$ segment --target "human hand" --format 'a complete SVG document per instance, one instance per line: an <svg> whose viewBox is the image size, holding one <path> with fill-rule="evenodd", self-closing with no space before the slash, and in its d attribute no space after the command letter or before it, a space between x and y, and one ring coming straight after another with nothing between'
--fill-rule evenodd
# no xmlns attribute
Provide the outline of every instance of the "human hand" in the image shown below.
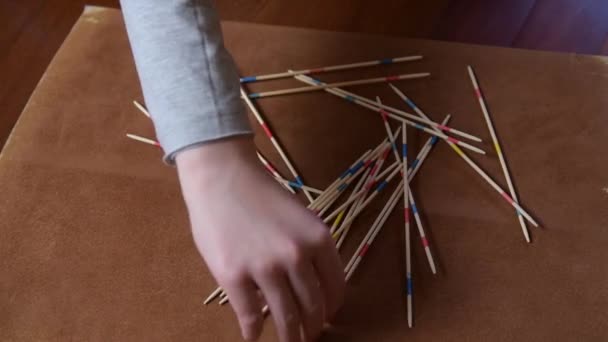
<svg viewBox="0 0 608 342"><path fill-rule="evenodd" d="M325 321L335 314L343 299L345 286L343 268L328 229L317 217L271 179L263 170L256 159L253 142L250 137L238 137L210 143L178 153L176 160L183 194L188 209L195 243L213 275L227 293L245 339L254 340L260 336L263 320L261 294L269 306L280 340L284 342L309 341L317 338Z"/></svg>

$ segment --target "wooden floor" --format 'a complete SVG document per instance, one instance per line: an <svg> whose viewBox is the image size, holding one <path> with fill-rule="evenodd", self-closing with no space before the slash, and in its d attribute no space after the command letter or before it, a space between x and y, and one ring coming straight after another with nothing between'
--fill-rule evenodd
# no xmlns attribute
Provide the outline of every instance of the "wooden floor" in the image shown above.
<svg viewBox="0 0 608 342"><path fill-rule="evenodd" d="M306 27L333 30L371 33L545 50L608 55L608 0L405 0L379 0L375 1L355 0L216 0L222 19ZM3 27L0 32L0 144L1 148L30 95L54 54L80 14L85 3L104 6L118 7L118 0L18 0L0 0L0 21Z"/></svg>

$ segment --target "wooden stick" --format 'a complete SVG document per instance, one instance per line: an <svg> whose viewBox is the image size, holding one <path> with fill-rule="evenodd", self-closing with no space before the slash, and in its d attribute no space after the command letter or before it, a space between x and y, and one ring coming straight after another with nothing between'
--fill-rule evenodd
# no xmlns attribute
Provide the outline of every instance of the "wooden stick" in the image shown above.
<svg viewBox="0 0 608 342"><path fill-rule="evenodd" d="M309 204L309 209L313 209L323 200L331 193L331 191L339 186L340 182L347 177L351 176L360 168L364 166L367 157L372 151L368 150L360 157L345 171L333 182L326 188L320 196L316 198L314 202L310 206Z"/></svg>
<svg viewBox="0 0 608 342"><path fill-rule="evenodd" d="M404 127L402 135L402 164L403 190L405 225L405 248L406 270L406 283L407 305L407 317L408 325L411 329L413 320L412 305L412 297L413 293L411 265L411 252L410 229L410 223L409 190L408 164L407 159L407 131L405 128L405 123L401 123Z"/></svg>
<svg viewBox="0 0 608 342"><path fill-rule="evenodd" d="M372 166L372 167L364 182L366 183L364 187L358 196L357 200L354 204L355 208L355 212L361 204L369 192L375 184L379 178L378 176L378 172L382 167L390 151L391 147L390 144L384 148L384 151ZM348 222L349 218L348 219L344 222ZM340 230L343 231L343 229Z"/></svg>
<svg viewBox="0 0 608 342"><path fill-rule="evenodd" d="M391 144L394 155L396 161L400 160L399 155L399 153L396 146L395 137L392 136L392 134L389 121L388 120L388 116L385 110L382 110L379 112L384 124L388 138ZM376 96L376 100L379 107L380 108L382 108L382 102L379 96Z"/></svg>
<svg viewBox="0 0 608 342"><path fill-rule="evenodd" d="M344 172L333 182L323 191L323 193L308 207L312 209L316 208L320 205L322 201L326 200L341 183L345 179L355 174L360 168L364 167L366 162L369 154L373 151L369 150L358 159Z"/></svg>
<svg viewBox="0 0 608 342"><path fill-rule="evenodd" d="M408 172L408 182L411 182L419 170L426 159L429 153L432 148L438 141L438 137L430 137L427 141L423 147L419 152L415 160L412 162ZM425 236L422 226L419 226L421 237ZM448 115L444 121L445 123L449 120L450 116ZM378 178L383 178L382 174ZM434 260L432 260L433 264L434 267ZM432 265L430 270L433 270ZM425 252L426 250L429 248L425 248ZM401 165L400 161L398 164ZM425 244L423 240L423 245ZM427 256L428 259L428 253Z"/></svg>
<svg viewBox="0 0 608 342"><path fill-rule="evenodd" d="M387 116L399 121L404 121L409 125L425 132L429 134L437 136L447 141L452 142L479 154L485 154L485 151L460 140L447 135L437 129L434 129L438 124L426 119L433 129L431 129L387 111ZM380 112L384 108L377 107L377 103L371 104L361 101L349 95L345 95L332 89L326 89L326 91L351 102L376 112ZM314 81L308 81L309 77L303 76L298 76L295 78L309 84L314 84Z"/></svg>
<svg viewBox="0 0 608 342"><path fill-rule="evenodd" d="M412 192L410 187L408 196L409 198L411 212L414 216L417 226L423 248L424 248L428 263L432 273L436 275L436 265L431 251L429 242L426 236L425 230L422 221Z"/></svg>
<svg viewBox="0 0 608 342"><path fill-rule="evenodd" d="M366 195L373 186L375 182L376 172L379 164L382 157L380 157L371 164L369 170L362 176L361 180L362 186L352 192L346 203L341 204L342 209L341 213L346 210L351 203L353 210L349 210L349 214L344 221L348 224L348 221L353 212L357 209L360 203L365 197ZM336 238L341 235L341 234L345 228L342 224L338 233L335 229L329 230L335 239Z"/></svg>
<svg viewBox="0 0 608 342"><path fill-rule="evenodd" d="M350 218L356 209L360 200L355 202L349 207L342 210L334 222L330 230L333 238L338 240L336 247L339 251L350 229L350 225L342 229L343 230L342 234L335 234L344 215L346 213L346 219ZM358 192L365 183L366 175L363 175L360 180L351 194L351 197Z"/></svg>
<svg viewBox="0 0 608 342"><path fill-rule="evenodd" d="M393 193L383 209L362 241L347 265L345 268L346 277L346 281L350 280L355 270L373 242L386 221L396 206L396 205L403 190L403 182L402 180Z"/></svg>
<svg viewBox="0 0 608 342"><path fill-rule="evenodd" d="M382 167L388 156L392 148L393 147L389 144L384 150L384 151L378 160L378 161L373 167L369 175L368 176L368 182L365 187L368 191L371 189L376 181L376 178L378 174L378 172Z"/></svg>
<svg viewBox="0 0 608 342"><path fill-rule="evenodd" d="M501 147L498 139L491 119L483 96L474 72L471 66L468 66L468 70L470 78L486 122L497 154L498 155L502 170L507 183L510 195L514 202L519 204L517 194L513 185L507 164ZM520 212L516 209L516 213L525 239L529 244L531 242L528 230L524 220Z"/></svg>
<svg viewBox="0 0 608 342"><path fill-rule="evenodd" d="M291 192L294 193L293 189L299 189L306 190L312 193L319 195L323 193L323 191L306 185L302 185L298 183L291 181L288 180L279 176L272 174L273 178Z"/></svg>
<svg viewBox="0 0 608 342"><path fill-rule="evenodd" d="M320 211L318 216L322 217L328 209L330 209L333 204L338 198L348 187L355 178L354 174L350 179L345 180L342 187L341 185L334 194L323 206L323 210ZM376 154L376 150L372 155L372 157L377 159L370 159L365 165L364 169L365 170L364 178L369 178L370 174L379 163L378 157L379 158ZM366 171L369 169L369 173ZM381 151L382 149L378 150Z"/></svg>
<svg viewBox="0 0 608 342"><path fill-rule="evenodd" d="M284 179L272 165L263 157L259 151L256 151L259 160L260 160L267 170L279 183L283 185L283 187L293 194L295 194L296 193L291 186L287 185L288 181Z"/></svg>
<svg viewBox="0 0 608 342"><path fill-rule="evenodd" d="M221 287L217 287L204 301L203 304L206 305L210 303L212 301L223 291Z"/></svg>
<svg viewBox="0 0 608 342"><path fill-rule="evenodd" d="M366 185L366 187L353 195L345 202L341 206L337 208L323 220L326 224L337 215L349 205L358 199L370 189ZM365 206L371 202L377 195L379 193L384 189L390 180L395 177L399 170L398 168L391 168L392 171L386 179L378 184L372 193L362 205ZM364 208L358 207L355 213L358 214ZM397 167L397 164L392 165Z"/></svg>
<svg viewBox="0 0 608 342"><path fill-rule="evenodd" d="M351 181L349 180L350 176L354 178L354 175L348 176L333 189L330 191L326 190L327 196L322 200L317 202L317 205L314 206L314 208L319 209L319 207L326 208L329 202L333 203L339 196L343 191L347 189ZM387 139L384 139L382 143L372 152L367 160L363 165L364 169L368 167L371 163L377 156L377 155L385 146ZM397 135L400 133L401 127L394 133ZM360 172L363 170L359 170L359 174ZM318 213L321 210L317 210ZM336 197L336 192L338 194Z"/></svg>
<svg viewBox="0 0 608 342"><path fill-rule="evenodd" d="M436 267L425 232L420 215L417 208L412 192L410 187L409 192L409 201L411 204L411 210L414 215L416 221L422 244L426 254L429 265L433 274L436 274ZM399 161L399 157L394 139L391 136L389 124L385 113L381 112L387 133L392 144L395 155L395 159ZM437 140L435 136L428 139L421 149L421 153L424 155L427 153L426 150L431 148ZM418 168L415 167L419 162L418 156L412 163L412 168L417 172ZM450 118L448 114L442 123L442 125L446 125ZM376 97L378 103L381 104L381 98Z"/></svg>
<svg viewBox="0 0 608 342"><path fill-rule="evenodd" d="M338 199L350 185L354 179L358 177L361 172L358 172L350 178L344 182L345 187L341 187L325 201L317 211L317 216L322 217L334 204ZM363 173L363 178L368 174L370 170L370 166L371 166L376 162L373 162L361 169Z"/></svg>
<svg viewBox="0 0 608 342"><path fill-rule="evenodd" d="M430 73L417 73L413 74L406 74L375 78L350 81L338 82L337 83L314 86L303 87L287 89L249 94L249 98L254 99L275 96L292 94L310 92L319 91L326 88L351 86L381 83L404 80L417 79L424 78L430 76Z"/></svg>
<svg viewBox="0 0 608 342"><path fill-rule="evenodd" d="M132 134L128 133L127 132L126 136L131 139L141 142L151 145L155 146L160 147L160 145L157 141L147 138Z"/></svg>
<svg viewBox="0 0 608 342"><path fill-rule="evenodd" d="M392 118L396 120L408 119L422 123L439 129L443 131L464 137L477 142L483 142L480 138L450 127L440 125L433 121L424 119L418 116L398 109L393 107L382 104L379 104L373 100L339 88L332 88L330 89L325 89L325 91L353 103L361 105L366 104L380 108L371 108L364 106L377 112L378 112L382 109L387 112L393 114ZM324 83L311 77L301 75L294 78L306 84L315 85L327 85Z"/></svg>
<svg viewBox="0 0 608 342"><path fill-rule="evenodd" d="M520 213L532 224L538 228L538 223L516 202L488 175L463 152L460 148L450 141L447 141L450 147L471 167L496 191L510 204ZM425 113L416 106L416 112L422 117L428 118ZM393 88L398 95L404 99L407 98L399 89ZM415 105L411 100L406 103L410 104Z"/></svg>
<svg viewBox="0 0 608 342"><path fill-rule="evenodd" d="M335 235L334 233L338 227L347 210L349 211L346 217L350 216L351 210L349 210L354 208L355 204L353 204L350 208L346 207L338 214L332 225L330 229L330 233L334 239L337 239L339 235ZM371 171L372 170L368 168L359 180L356 185L348 200L353 196L360 191L362 187L365 183Z"/></svg>
<svg viewBox="0 0 608 342"><path fill-rule="evenodd" d="M327 209L329 209L342 193L348 188L352 181L358 177L362 172L367 172L369 166L373 163L373 159L369 159L364 163L363 167L359 168L354 174L344 179L344 181L337 187L335 191L325 198L322 202L317 205L315 210L319 216L323 215Z"/></svg>
<svg viewBox="0 0 608 342"><path fill-rule="evenodd" d="M350 223L370 204L373 200L388 184L399 172L400 170L399 168L395 168L393 172L387 177L387 179L379 183L376 188L366 199L355 211L351 217L344 221L343 225L346 225ZM339 229L335 234L340 234L341 232Z"/></svg>
<svg viewBox="0 0 608 342"><path fill-rule="evenodd" d="M387 152L392 148L390 144L386 147L386 150L381 157L382 161L375 165L374 168L367 177L363 176L362 181L362 185L359 189L355 189L348 200L352 202L351 198L355 197L354 202L350 208L346 207L341 213L341 214L348 208L348 213L344 221L337 230L335 229L330 230L334 239L340 237L336 246L340 248L353 223L353 215L356 215L359 207L363 204L368 193L376 182L390 172L395 165L388 166L381 174L377 172L382 166L388 154Z"/></svg>
<svg viewBox="0 0 608 342"><path fill-rule="evenodd" d="M240 93L241 91L241 96L247 105L254 115L256 119L265 132L265 133L283 160L294 177L296 182L303 185L304 183L302 179L296 170L283 150L277 139L274 136L261 114L253 104L244 89L241 86ZM314 200L312 196L308 191L303 189L304 193L311 204Z"/></svg>
<svg viewBox="0 0 608 342"><path fill-rule="evenodd" d="M319 189L313 188L313 187L297 183L283 179L281 182L286 182L286 184L293 188L295 188L305 190L311 193L313 193L319 195L323 193L323 191Z"/></svg>
<svg viewBox="0 0 608 342"><path fill-rule="evenodd" d="M146 116L151 119L151 115L150 114L145 107L138 102L134 100L133 103L136 107L137 108Z"/></svg>
<svg viewBox="0 0 608 342"><path fill-rule="evenodd" d="M390 144L384 149L384 151L376 163L372 168L365 182L368 183L363 187L364 191L355 202L353 205L354 209L349 211L349 215L345 220L340 228L339 236L347 232L344 230L352 224L353 220L352 216L356 215L360 206L361 206L365 203L365 199L367 195L372 188L376 183L378 178L378 172L382 167L388 156L392 147ZM392 167L388 167L385 171L387 171Z"/></svg>
<svg viewBox="0 0 608 342"><path fill-rule="evenodd" d="M347 170L322 193L309 207L309 209L314 209L317 213L327 205L328 201L332 201L336 199L336 192L340 193L346 189L350 183L349 178L355 178L366 169L375 157L379 149L386 143L386 139L372 151L369 151Z"/></svg>
<svg viewBox="0 0 608 342"><path fill-rule="evenodd" d="M431 149L438 141L436 137L431 137L420 151L418 155L410 167L410 170L408 174L408 181L411 182L413 178L417 173L427 156ZM326 222L332 218L336 215L338 210L342 210L347 205L344 203L333 212L325 219ZM382 188L387 185L385 184L393 178L391 176L377 186L380 188ZM385 173L378 175L377 180L384 178L385 174L387 170L385 170ZM360 192L354 195L356 197L360 196L364 192L360 190ZM351 218L344 221L345 222L352 222L355 217ZM398 160L393 166L401 165ZM340 234L342 230L338 229L335 234ZM356 216L362 211L357 211L355 215ZM366 206L371 200L364 204L362 204ZM377 194L371 193L375 197ZM393 170L392 176L395 175ZM351 201L350 197L348 202Z"/></svg>
<svg viewBox="0 0 608 342"><path fill-rule="evenodd" d="M426 158L432 147L436 144L438 140L438 136L434 136L429 138L423 146L414 160L411 164L408 179L410 181L412 180L418 171L422 163ZM399 162L401 157L400 156L396 146L395 137L391 136L390 131L390 125L388 125L388 121L386 118L386 112L382 111L381 113L382 117L385 122L385 126L387 130L387 134L392 145L395 155L395 159ZM444 119L441 124L446 125L449 121L451 117L449 113ZM379 97L375 97L380 105L381 101ZM380 178L384 177L381 174Z"/></svg>
<svg viewBox="0 0 608 342"><path fill-rule="evenodd" d="M222 305L226 304L229 300L228 296L224 297L224 298L220 300L218 304L221 305Z"/></svg>
<svg viewBox="0 0 608 342"><path fill-rule="evenodd" d="M408 56L406 57L390 58L372 61L363 62L317 68L300 70L291 72L287 72L263 75L244 77L240 79L241 83L247 83L259 81L268 80L291 77L294 75L319 73L343 70L373 66L421 60L424 56Z"/></svg>
<svg viewBox="0 0 608 342"><path fill-rule="evenodd" d="M394 192L384 208L364 238L345 268L346 277L347 281L351 278L355 270L369 249L372 243L397 203L400 195L402 193L405 181L402 181ZM408 172L408 182L412 180L415 173L420 167L428 155L430 149L422 149L419 153L416 159L421 161L412 166ZM433 136L432 141L433 145L437 142L437 138Z"/></svg>
<svg viewBox="0 0 608 342"><path fill-rule="evenodd" d="M339 229L343 233L339 234L335 234L336 229L334 228L338 225L334 224L340 220L344 212L343 210L338 216L335 221L330 232L334 233L333 235L334 239L339 236L338 242L336 245L337 249L340 249L344 241L350 230L352 222L346 224L342 224ZM394 142L395 138L388 123L385 116L381 117L384 121L388 140L390 144L389 148L396 152L396 146ZM349 221L351 216L355 213L356 209L363 203L364 197L362 196L357 200L353 204L349 209L345 221ZM381 179L385 177L390 171L390 166L386 170L377 176L377 179ZM351 195L351 197L357 193L360 189L356 188ZM399 160L397 155L397 160Z"/></svg>

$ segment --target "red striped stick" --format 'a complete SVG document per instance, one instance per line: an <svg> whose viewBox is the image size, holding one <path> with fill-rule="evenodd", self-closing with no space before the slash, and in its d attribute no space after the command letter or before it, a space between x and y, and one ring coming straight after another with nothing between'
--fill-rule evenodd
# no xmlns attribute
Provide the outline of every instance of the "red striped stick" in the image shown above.
<svg viewBox="0 0 608 342"><path fill-rule="evenodd" d="M354 175L350 174L345 177L342 181L337 183L332 189L328 188L321 197L322 199L317 198L313 204L312 208L319 209L319 207L327 208L328 204L330 206L332 205L328 203L333 203L346 188L351 182L347 180ZM386 143L387 143L387 139L384 139L383 142L374 149L367 159L365 163L365 168L376 158L378 153L384 148ZM401 128L400 126L396 131L395 134L396 135L400 134Z"/></svg>
<svg viewBox="0 0 608 342"><path fill-rule="evenodd" d="M259 150L257 153L258 157L265 167L269 173L271 173L276 180L285 187L291 192L295 194L294 188L299 189L304 189L312 193L318 194L322 194L322 191L306 185L301 185L294 182L289 181L280 175L274 166L260 154Z"/></svg>
<svg viewBox="0 0 608 342"><path fill-rule="evenodd" d="M380 65L384 65L398 63L421 60L424 56L405 56L407 57L387 58L378 60L348 64L322 67L300 70L289 72L252 76L250 76L241 78L241 83L247 83L259 81L268 80L291 77L294 75L319 73L336 71Z"/></svg>
<svg viewBox="0 0 608 342"><path fill-rule="evenodd" d="M422 221L415 202L412 192L410 187L408 196L411 204L412 210L418 229L423 247L431 270L433 274L436 274L436 266L431 252L429 243L423 226ZM393 146L393 151L395 155L395 159L399 161L399 154L397 150L394 138L391 137L390 128L386 115L382 115L383 120L390 140ZM425 158L433 144L434 138L429 138L421 150L421 155ZM408 181L419 168L417 167L420 159L417 157L414 162L412 174L408 175ZM442 125L446 125L450 118L448 114L442 123ZM381 98L376 97L378 103L381 105Z"/></svg>
<svg viewBox="0 0 608 342"><path fill-rule="evenodd" d="M338 240L336 247L339 251L350 229L352 222L345 227L343 222L342 222L342 218L344 218L344 221L349 220L354 213L362 198L352 204L349 208L342 211L340 213L336 218L330 232L333 238ZM363 175L355 188L351 194L351 197L359 191L361 190L365 183L367 175ZM340 234L335 234L338 229L343 232ZM346 217L343 216L346 212ZM341 223L343 224L339 225Z"/></svg>
<svg viewBox="0 0 608 342"><path fill-rule="evenodd" d="M437 136L442 139L454 143L479 154L485 154L485 151L479 148L460 140L447 135L438 129L433 129L439 125L438 124L429 120L421 120L430 125L432 129L429 128L420 124L404 118L391 112L386 112L387 115L393 119L400 121L404 121L409 125L417 129L425 132L429 134ZM378 112L382 111L386 106L379 108L376 102L369 100L371 103L359 100L357 96L346 95L345 92L336 88L329 88L325 91L347 100L348 101L373 111ZM324 83L318 81L315 83L312 78L301 75L296 77L296 79L308 84L320 84L320 86L325 85ZM405 113L408 117L412 114ZM442 128L447 129L447 127L443 127Z"/></svg>
<svg viewBox="0 0 608 342"><path fill-rule="evenodd" d="M340 211L344 210L347 206L364 195L369 189L365 188L355 194L348 200L326 217L324 220L325 224L338 215ZM355 212L357 214L359 213L375 198L379 192L383 190L383 186L381 187L377 187L372 193L364 202L361 206L359 206ZM389 183L399 172L399 168L393 168L398 164L394 164L391 168L392 171L389 175L383 182L385 184Z"/></svg>
<svg viewBox="0 0 608 342"><path fill-rule="evenodd" d="M338 238L338 235L333 235L336 230L341 222L341 221L345 214L347 219L351 213L351 212L354 207L354 205L349 208L347 213L347 209L342 210L338 215L334 221L330 229L330 234L332 234L334 239ZM363 186L368 175L371 170L369 168L360 178L352 192L351 196L359 191ZM338 240L337 247L339 249L341 245Z"/></svg>
<svg viewBox="0 0 608 342"><path fill-rule="evenodd" d="M448 145L472 168L496 191L512 206L532 224L538 228L538 223L517 203L486 173L475 163L457 146L453 142L447 141ZM408 104L413 103L412 101L405 101L406 97L398 88L394 87L392 88L397 94L400 97ZM428 119L425 113L417 106L416 113L422 117ZM435 127L434 129L439 132Z"/></svg>
<svg viewBox="0 0 608 342"><path fill-rule="evenodd" d="M372 151L368 150L352 164L350 165L348 169L341 174L338 178L327 187L319 197L317 197L313 203L309 205L309 209L314 209L318 207L336 188L340 186L341 182L346 178L351 176L357 171L352 171L356 168L361 167L358 165L363 165L366 159Z"/></svg>
<svg viewBox="0 0 608 342"><path fill-rule="evenodd" d="M437 123L430 120L427 120L415 115L384 104L380 105L373 100L347 91L340 88L331 88L329 89L325 89L325 91L348 101L378 112L382 109L388 114L388 116L397 120L409 119L424 124L441 129L441 130L452 134L461 136L480 143L482 140L475 136L447 126L442 127ZM323 86L326 84L308 76L301 75L294 78L306 84ZM378 106L380 108L374 108Z"/></svg>
<svg viewBox="0 0 608 342"><path fill-rule="evenodd" d="M250 100L245 90L241 86L240 93L241 91L241 96L247 105L254 115L256 119L265 132L267 136L279 154L298 183L303 184L303 181L287 156L284 152L280 144L271 131L260 113ZM314 200L312 196L308 191L303 189L304 193L308 199L311 204Z"/></svg>
<svg viewBox="0 0 608 342"><path fill-rule="evenodd" d="M497 136L488 110L476 77L474 72L471 66L468 66L468 70L476 96L478 100L494 144L495 149L498 156L505 179L507 183L510 195L514 202L518 203L517 194L513 185L507 164ZM529 243L531 242L528 230L525 222L520 212L516 210L516 212L525 240Z"/></svg>
<svg viewBox="0 0 608 342"><path fill-rule="evenodd" d="M407 305L407 317L408 325L411 329L413 320L412 303L412 291L411 253L410 224L410 216L409 195L410 189L409 185L407 153L407 131L405 127L405 123L402 123L403 127L402 140L402 165L403 189L404 208L405 226L405 257L406 261Z"/></svg>
<svg viewBox="0 0 608 342"><path fill-rule="evenodd" d="M330 231L334 239L336 239L343 234L344 231L352 222L351 216L356 215L361 204L364 200L366 196L379 178L377 172L382 165L385 153L382 153L374 162L371 166L370 172L366 172L362 177L360 181L362 185L355 188L346 202L341 205L342 210L337 214L335 222L339 221L342 217L350 204L352 204L347 216L340 227L336 230L337 224L333 225Z"/></svg>
<svg viewBox="0 0 608 342"><path fill-rule="evenodd" d="M381 212L377 217L372 226L362 241L345 268L346 280L347 281L351 278L355 270L366 253L386 221L396 206L402 193L403 189L403 180L395 190Z"/></svg>
<svg viewBox="0 0 608 342"><path fill-rule="evenodd" d="M381 83L404 80L424 78L430 76L430 73L416 73L414 74L407 74L390 76L375 78L351 81L339 82L331 84L319 85L287 89L249 94L248 97L252 99L275 96L317 91L327 88L340 87Z"/></svg>
<svg viewBox="0 0 608 342"><path fill-rule="evenodd" d="M256 151L257 155L259 160L260 160L267 170L279 183L283 185L283 187L293 194L295 194L296 193L291 186L287 185L288 181L283 178L273 166L269 163L267 159L263 157L259 151Z"/></svg>

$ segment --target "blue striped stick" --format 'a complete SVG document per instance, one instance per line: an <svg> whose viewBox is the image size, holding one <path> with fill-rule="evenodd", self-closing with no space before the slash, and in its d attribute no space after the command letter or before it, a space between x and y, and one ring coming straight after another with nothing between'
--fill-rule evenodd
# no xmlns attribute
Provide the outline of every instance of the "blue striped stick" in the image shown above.
<svg viewBox="0 0 608 342"><path fill-rule="evenodd" d="M421 60L423 56L405 56L407 57L387 58L370 61L348 64L331 66L286 72L254 76L241 77L240 82L243 83L248 83L260 81L292 77L295 75L311 74L344 70L380 65L385 65L413 61Z"/></svg>

